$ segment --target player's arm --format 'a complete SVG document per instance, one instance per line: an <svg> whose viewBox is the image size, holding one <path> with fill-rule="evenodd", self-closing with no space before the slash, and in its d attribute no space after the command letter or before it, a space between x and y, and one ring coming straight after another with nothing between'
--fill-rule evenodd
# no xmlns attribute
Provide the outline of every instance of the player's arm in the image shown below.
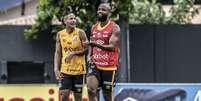
<svg viewBox="0 0 201 101"><path fill-rule="evenodd" d="M65 58L65 62L69 62L75 55L84 55L85 52L87 52L87 45L83 43L87 43L88 41L88 40L84 31L82 30L80 30L79 35L80 33L80 37L82 44L83 48L79 50L75 51L73 51Z"/></svg>
<svg viewBox="0 0 201 101"><path fill-rule="evenodd" d="M60 79L60 72L61 58L62 57L61 46L59 37L59 33L57 33L56 38L56 46L54 60L54 70L56 78L56 79Z"/></svg>
<svg viewBox="0 0 201 101"><path fill-rule="evenodd" d="M95 46L104 50L108 50L113 51L118 43L119 39L120 31L120 27L116 24L115 24L112 31L112 34L109 41L109 45L105 45L97 44L97 43L92 41L92 42L89 43L93 46Z"/></svg>
<svg viewBox="0 0 201 101"><path fill-rule="evenodd" d="M87 60L90 64L92 62L91 57L92 59L92 47L91 47L89 42L88 41L89 46L88 47L88 51ZM92 34L93 36L92 32L93 27L94 29L94 24L91 29L91 33L89 41L92 41Z"/></svg>
<svg viewBox="0 0 201 101"><path fill-rule="evenodd" d="M84 44L88 42L88 40L86 36L86 33L82 30L80 30L79 35L80 33L80 37L82 44L83 48L80 50L74 51L74 53L72 54L77 55L82 55L87 52L88 46L87 48L87 44Z"/></svg>

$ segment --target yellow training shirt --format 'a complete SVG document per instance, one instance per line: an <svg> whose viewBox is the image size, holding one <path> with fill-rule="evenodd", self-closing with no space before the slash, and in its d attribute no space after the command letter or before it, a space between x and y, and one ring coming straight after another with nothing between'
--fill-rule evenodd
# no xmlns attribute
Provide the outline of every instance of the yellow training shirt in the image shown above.
<svg viewBox="0 0 201 101"><path fill-rule="evenodd" d="M67 63L66 64L65 59L71 52L76 51L83 49L82 43L80 39L80 33L79 35L80 29L76 28L75 29L72 33L70 33L66 32L66 29L62 30L59 32L60 36L59 36L62 49L62 53L61 68L61 72L65 74L72 75L77 75L84 74L86 73L85 62L85 55L77 55L73 56L73 58Z"/></svg>

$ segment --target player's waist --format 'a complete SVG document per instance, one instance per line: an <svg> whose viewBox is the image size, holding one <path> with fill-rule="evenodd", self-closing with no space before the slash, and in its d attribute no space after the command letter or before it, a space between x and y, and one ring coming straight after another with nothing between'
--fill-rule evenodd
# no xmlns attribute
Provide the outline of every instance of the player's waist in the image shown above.
<svg viewBox="0 0 201 101"><path fill-rule="evenodd" d="M117 70L117 66L96 66L97 68L101 70L110 71Z"/></svg>

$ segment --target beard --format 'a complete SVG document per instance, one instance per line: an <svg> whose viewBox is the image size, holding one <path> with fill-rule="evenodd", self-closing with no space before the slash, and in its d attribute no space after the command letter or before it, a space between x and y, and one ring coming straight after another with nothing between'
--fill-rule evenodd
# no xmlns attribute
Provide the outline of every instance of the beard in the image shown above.
<svg viewBox="0 0 201 101"><path fill-rule="evenodd" d="M107 16L98 16L98 21L103 22L107 21Z"/></svg>

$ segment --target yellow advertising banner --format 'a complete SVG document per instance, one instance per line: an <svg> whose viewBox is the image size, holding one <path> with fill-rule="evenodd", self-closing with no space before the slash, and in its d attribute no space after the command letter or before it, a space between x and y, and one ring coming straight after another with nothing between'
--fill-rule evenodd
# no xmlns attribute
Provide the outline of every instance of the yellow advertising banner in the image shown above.
<svg viewBox="0 0 201 101"><path fill-rule="evenodd" d="M57 86L58 85L50 84L19 84L15 85L11 84L9 85L0 85L0 101L59 101L59 96L58 92L59 90Z"/></svg>

